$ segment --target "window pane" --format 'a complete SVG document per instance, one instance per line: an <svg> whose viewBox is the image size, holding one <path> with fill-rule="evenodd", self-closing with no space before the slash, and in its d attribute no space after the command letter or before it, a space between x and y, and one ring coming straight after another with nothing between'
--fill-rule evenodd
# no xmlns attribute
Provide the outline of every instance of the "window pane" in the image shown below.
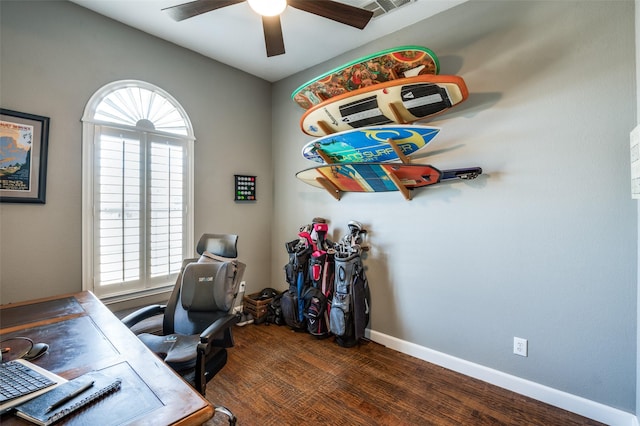
<svg viewBox="0 0 640 426"><path fill-rule="evenodd" d="M178 272L181 266L183 249L182 244L182 220L184 205L184 198L182 181L183 161L184 155L182 147L168 143L152 142L150 152L150 196L151 270L151 277Z"/></svg>
<svg viewBox="0 0 640 426"><path fill-rule="evenodd" d="M141 165L141 156L140 141L124 135L103 134L97 146L97 156L100 167L98 173L98 190L96 195L98 212L96 253L99 260L97 267L100 283L123 282L140 279L141 272L140 255L141 240L140 235L141 182L139 170Z"/></svg>

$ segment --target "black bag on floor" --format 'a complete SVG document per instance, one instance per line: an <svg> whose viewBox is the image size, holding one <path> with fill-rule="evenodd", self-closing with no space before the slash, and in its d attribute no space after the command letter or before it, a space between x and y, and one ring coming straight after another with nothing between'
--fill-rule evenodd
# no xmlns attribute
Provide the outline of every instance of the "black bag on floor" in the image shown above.
<svg viewBox="0 0 640 426"><path fill-rule="evenodd" d="M283 294L281 301L281 308L284 322L293 329L297 331L306 330L305 305L304 295L310 286L308 270L309 260L312 248L308 246L295 245L291 242L286 244L287 250L289 253L289 262L284 266L286 280L289 285L289 289Z"/></svg>
<svg viewBox="0 0 640 426"><path fill-rule="evenodd" d="M365 329L369 321L369 308L370 296L368 282L359 253L346 254L338 252L335 256L335 273L334 292L330 315L330 330L336 336L335 340L338 345L346 347L355 346L364 335Z"/></svg>
<svg viewBox="0 0 640 426"><path fill-rule="evenodd" d="M270 324L285 325L284 319L282 314L281 303L283 295L288 291L284 291L275 295L271 301L267 306L267 313L265 319L265 323Z"/></svg>

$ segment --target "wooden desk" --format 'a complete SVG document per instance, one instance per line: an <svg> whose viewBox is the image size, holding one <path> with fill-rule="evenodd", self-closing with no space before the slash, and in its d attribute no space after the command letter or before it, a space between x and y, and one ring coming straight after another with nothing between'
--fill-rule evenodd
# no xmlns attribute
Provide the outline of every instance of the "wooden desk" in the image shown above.
<svg viewBox="0 0 640 426"><path fill-rule="evenodd" d="M122 378L123 382L121 389L61 422L70 425L88 424L103 425L112 424L169 425L200 425L212 417L214 413L212 405L176 374L148 349L89 291L68 295L0 306L0 339L18 336L28 337L34 341L47 343L50 347L47 354L32 362L68 379L72 379L92 370L99 369ZM11 414L6 414L0 418L2 426L30 424Z"/></svg>

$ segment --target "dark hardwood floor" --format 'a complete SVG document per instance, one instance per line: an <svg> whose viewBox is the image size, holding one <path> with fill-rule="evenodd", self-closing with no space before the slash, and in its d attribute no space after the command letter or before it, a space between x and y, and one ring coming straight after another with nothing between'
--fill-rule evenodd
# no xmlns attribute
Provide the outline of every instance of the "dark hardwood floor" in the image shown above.
<svg viewBox="0 0 640 426"><path fill-rule="evenodd" d="M273 325L249 325L234 328L236 346L229 350L229 362L208 384L206 396L213 404L227 406L238 417L238 425L396 425L562 425L601 425L594 421L392 350L372 342L366 342L357 347L348 349L337 346L331 339L318 340L306 333L296 333L285 327ZM227 424L226 418L218 413L206 426Z"/></svg>

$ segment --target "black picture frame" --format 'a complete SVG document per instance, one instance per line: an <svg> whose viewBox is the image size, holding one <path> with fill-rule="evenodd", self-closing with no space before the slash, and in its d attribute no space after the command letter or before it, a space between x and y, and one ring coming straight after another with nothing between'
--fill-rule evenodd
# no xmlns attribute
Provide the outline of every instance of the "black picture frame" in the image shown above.
<svg viewBox="0 0 640 426"><path fill-rule="evenodd" d="M240 175L236 174L234 177L234 201L251 202L257 200L256 195L256 183L257 179L256 176L250 175Z"/></svg>
<svg viewBox="0 0 640 426"><path fill-rule="evenodd" d="M0 203L45 203L46 193L47 161L50 118L46 117L0 108Z"/></svg>

